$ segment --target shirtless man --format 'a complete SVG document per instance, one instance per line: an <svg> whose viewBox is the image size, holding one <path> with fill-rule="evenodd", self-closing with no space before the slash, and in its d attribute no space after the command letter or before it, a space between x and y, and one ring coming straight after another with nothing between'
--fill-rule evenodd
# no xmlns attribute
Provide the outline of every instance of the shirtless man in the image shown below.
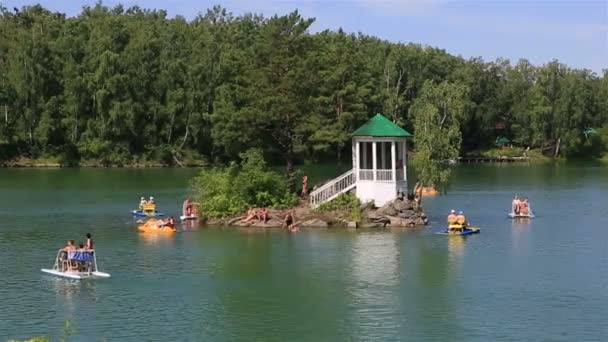
<svg viewBox="0 0 608 342"><path fill-rule="evenodd" d="M520 201L518 197L519 196L514 196L514 198L512 202L512 213L516 215L519 214L520 210Z"/></svg>

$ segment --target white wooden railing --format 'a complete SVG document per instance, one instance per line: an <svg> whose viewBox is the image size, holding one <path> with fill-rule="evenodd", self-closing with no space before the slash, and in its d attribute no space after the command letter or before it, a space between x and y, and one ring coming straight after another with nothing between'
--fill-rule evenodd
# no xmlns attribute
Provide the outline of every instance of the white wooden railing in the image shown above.
<svg viewBox="0 0 608 342"><path fill-rule="evenodd" d="M399 181L403 181L405 180L404 173L404 169L402 168L400 168L396 170L396 180Z"/></svg>
<svg viewBox="0 0 608 342"><path fill-rule="evenodd" d="M359 169L359 180L368 181L370 181L374 179L374 171L370 169Z"/></svg>
<svg viewBox="0 0 608 342"><path fill-rule="evenodd" d="M310 193L310 204L312 208L316 208L320 205L324 203L328 202L338 197L340 194L345 193L351 190L355 187L356 183L356 176L352 169L339 176L333 180L328 182L319 188L315 190Z"/></svg>
<svg viewBox="0 0 608 342"><path fill-rule="evenodd" d="M392 181L392 170L376 170L376 180L379 181Z"/></svg>

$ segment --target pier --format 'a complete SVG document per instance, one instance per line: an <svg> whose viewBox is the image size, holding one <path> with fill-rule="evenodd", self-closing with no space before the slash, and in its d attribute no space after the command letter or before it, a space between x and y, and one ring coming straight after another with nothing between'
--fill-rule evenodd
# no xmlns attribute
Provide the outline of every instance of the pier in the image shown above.
<svg viewBox="0 0 608 342"><path fill-rule="evenodd" d="M501 156L499 157L459 157L458 160L459 163L501 163L522 162L527 162L530 158L526 156L514 157Z"/></svg>

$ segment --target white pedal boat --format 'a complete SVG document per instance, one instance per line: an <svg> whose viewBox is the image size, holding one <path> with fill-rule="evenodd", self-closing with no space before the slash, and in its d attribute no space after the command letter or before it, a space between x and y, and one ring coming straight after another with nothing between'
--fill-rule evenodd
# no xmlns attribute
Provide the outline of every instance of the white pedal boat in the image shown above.
<svg viewBox="0 0 608 342"><path fill-rule="evenodd" d="M189 216L183 215L181 215L180 218L181 221L191 220L195 220L198 219L198 216L192 215L187 215Z"/></svg>
<svg viewBox="0 0 608 342"><path fill-rule="evenodd" d="M109 278L111 274L98 271L96 259L96 254L94 250L76 251L69 251L59 250L56 257L55 262L52 269L41 269L42 272L47 274L76 280L83 279Z"/></svg>

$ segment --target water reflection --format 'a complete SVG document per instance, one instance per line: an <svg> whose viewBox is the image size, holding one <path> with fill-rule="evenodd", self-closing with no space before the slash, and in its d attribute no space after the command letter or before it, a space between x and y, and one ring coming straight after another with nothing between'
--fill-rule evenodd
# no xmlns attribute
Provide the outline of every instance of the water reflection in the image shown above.
<svg viewBox="0 0 608 342"><path fill-rule="evenodd" d="M175 246L175 234L165 234L143 233L138 234L140 240L145 244L151 246Z"/></svg>
<svg viewBox="0 0 608 342"><path fill-rule="evenodd" d="M523 248L527 246L528 242L528 236L530 227L531 219L527 218L518 218L512 220L511 227L511 235L512 241L511 245L513 249L514 255L521 255L522 252L524 252Z"/></svg>
<svg viewBox="0 0 608 342"><path fill-rule="evenodd" d="M466 237L462 236L447 236L449 257L451 261L456 262L461 260L463 256Z"/></svg>
<svg viewBox="0 0 608 342"><path fill-rule="evenodd" d="M400 325L400 318L397 314L399 305L399 293L393 290L400 284L400 250L398 242L399 234L387 233L363 233L356 236L352 249L351 281L348 287L348 293L354 306L350 324L361 331L353 336L366 336L371 339L382 339L392 334Z"/></svg>

